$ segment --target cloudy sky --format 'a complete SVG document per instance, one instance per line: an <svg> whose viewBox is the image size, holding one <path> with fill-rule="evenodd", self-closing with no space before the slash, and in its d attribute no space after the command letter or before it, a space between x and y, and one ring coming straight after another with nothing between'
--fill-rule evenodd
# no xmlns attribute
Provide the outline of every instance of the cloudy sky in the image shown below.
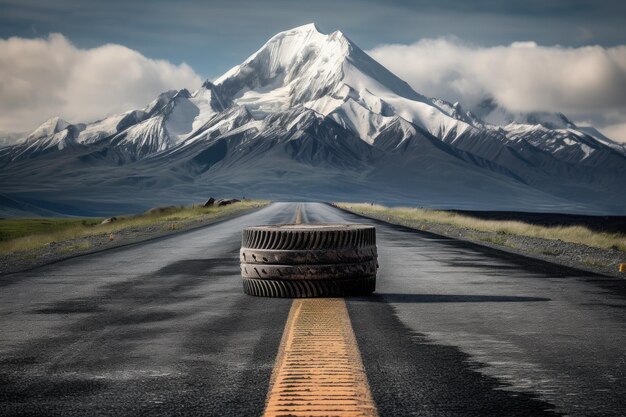
<svg viewBox="0 0 626 417"><path fill-rule="evenodd" d="M30 130L49 117L57 114L71 122L89 121L114 113L144 106L162 91L174 88L197 88L203 79L216 77L254 52L274 33L314 21L324 33L338 29L423 94L463 103L466 107L489 95L513 111L561 111L580 124L593 124L611 138L626 141L626 1L587 0L527 0L523 2L499 0L382 1L366 0L322 0L318 1L272 0L178 1L0 0L0 131Z"/></svg>

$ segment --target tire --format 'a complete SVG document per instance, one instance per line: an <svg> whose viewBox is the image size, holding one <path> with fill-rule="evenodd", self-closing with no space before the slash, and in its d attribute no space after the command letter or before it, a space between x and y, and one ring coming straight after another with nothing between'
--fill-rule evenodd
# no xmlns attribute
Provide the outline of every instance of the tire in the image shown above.
<svg viewBox="0 0 626 417"><path fill-rule="evenodd" d="M375 246L371 246L366 248L348 249L306 250L285 250L263 249L256 249L242 248L240 252L240 262L248 264L293 265L318 265L338 263L345 263L366 262L378 259Z"/></svg>
<svg viewBox="0 0 626 417"><path fill-rule="evenodd" d="M377 265L375 260L371 260L366 262L329 264L321 265L309 265L305 264L297 265L241 264L241 272L243 278L265 279L290 280L317 280L342 279L376 275L376 271Z"/></svg>
<svg viewBox="0 0 626 417"><path fill-rule="evenodd" d="M260 226L244 228L241 247L251 249L298 250L356 249L375 246L375 227L355 224L341 225L330 225L301 224L297 225Z"/></svg>
<svg viewBox="0 0 626 417"><path fill-rule="evenodd" d="M249 295L267 297L294 298L321 297L340 297L369 295L375 291L376 279L374 276L355 279L333 280L319 280L315 281L297 280L290 281L280 280L254 279L243 278L243 284L244 292Z"/></svg>
<svg viewBox="0 0 626 417"><path fill-rule="evenodd" d="M250 295L272 297L338 297L369 294L375 290L377 266L377 258L375 228L367 225L298 224L294 225L260 226L244 228L242 235L242 245L240 256L244 292Z"/></svg>

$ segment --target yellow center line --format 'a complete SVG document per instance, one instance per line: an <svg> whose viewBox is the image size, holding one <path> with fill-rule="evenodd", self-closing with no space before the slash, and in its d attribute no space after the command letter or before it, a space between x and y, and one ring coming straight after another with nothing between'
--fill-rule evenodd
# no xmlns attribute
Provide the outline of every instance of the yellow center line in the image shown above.
<svg viewBox="0 0 626 417"><path fill-rule="evenodd" d="M370 390L344 299L319 298L294 300L287 321L271 379L264 416L363 416L374 417L378 415Z"/></svg>
<svg viewBox="0 0 626 417"><path fill-rule="evenodd" d="M295 217L294 224L301 224L302 222L301 205L298 205L296 209L296 213Z"/></svg>

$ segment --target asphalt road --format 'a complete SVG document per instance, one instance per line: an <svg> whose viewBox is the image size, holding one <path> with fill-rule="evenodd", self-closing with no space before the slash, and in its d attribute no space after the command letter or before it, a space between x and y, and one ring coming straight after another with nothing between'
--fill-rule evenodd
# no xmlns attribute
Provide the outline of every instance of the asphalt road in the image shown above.
<svg viewBox="0 0 626 417"><path fill-rule="evenodd" d="M298 204L282 203L215 225L141 244L68 260L24 273L0 276L0 415L183 415L252 416L261 414L274 361L292 300L248 297L242 293L238 265L241 228L248 225L292 222ZM377 227L380 268L376 296L348 299L348 309L373 396L381 416L427 415L431 416L538 415L626 415L626 280L598 276L499 251L365 219L328 206L313 203L301 206L302 222L373 222Z"/></svg>

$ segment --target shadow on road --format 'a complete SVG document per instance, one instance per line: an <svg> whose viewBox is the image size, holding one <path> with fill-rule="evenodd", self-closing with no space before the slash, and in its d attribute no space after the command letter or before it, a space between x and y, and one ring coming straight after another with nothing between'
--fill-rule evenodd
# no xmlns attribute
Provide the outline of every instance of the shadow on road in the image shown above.
<svg viewBox="0 0 626 417"><path fill-rule="evenodd" d="M235 273L239 273L239 266L238 251L231 256L227 257L221 257L202 259L186 259L174 262L163 267L154 273L155 275L162 276L182 275L193 276L228 275Z"/></svg>
<svg viewBox="0 0 626 417"><path fill-rule="evenodd" d="M351 299L356 301L360 301L394 303L471 303L494 302L539 302L552 301L548 298L523 296L493 295L476 295L432 294L410 294L388 293L378 293L368 297L356 297Z"/></svg>

